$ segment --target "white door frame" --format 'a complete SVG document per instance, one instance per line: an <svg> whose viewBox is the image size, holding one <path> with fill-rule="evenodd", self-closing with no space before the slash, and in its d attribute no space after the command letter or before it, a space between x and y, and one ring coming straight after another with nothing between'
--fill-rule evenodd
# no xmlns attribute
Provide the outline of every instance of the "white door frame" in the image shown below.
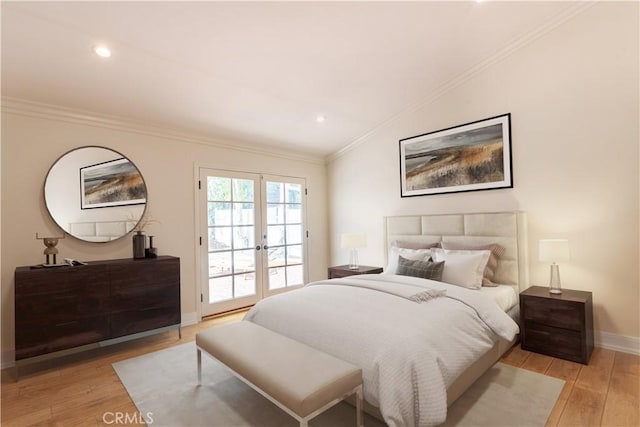
<svg viewBox="0 0 640 427"><path fill-rule="evenodd" d="M208 267L202 263L201 255L201 245L200 245L202 213L200 207L202 202L201 199L203 193L199 187L200 183L200 173L202 169L207 169L234 174L243 174L243 173L282 178L291 178L297 180L302 180L304 189L302 204L303 238L302 257L303 255L303 279L305 284L308 283L308 237L306 201L307 197L306 178L302 177L291 177L266 173L222 169L216 166L205 164L195 162L193 174L194 180L194 199L195 203L194 216L194 252L196 279L195 299L197 322L200 322L203 316L203 289L206 284L203 281L204 274L203 270ZM291 290L301 286L294 286L270 291L267 289L263 297ZM257 240L256 244L260 243L262 246L262 240ZM266 267L261 269L267 271ZM261 200L261 204L266 203Z"/></svg>

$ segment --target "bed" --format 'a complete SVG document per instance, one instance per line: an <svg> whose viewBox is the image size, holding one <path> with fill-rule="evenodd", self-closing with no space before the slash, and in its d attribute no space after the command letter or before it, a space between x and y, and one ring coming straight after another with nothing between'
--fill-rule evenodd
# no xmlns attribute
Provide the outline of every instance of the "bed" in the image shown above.
<svg viewBox="0 0 640 427"><path fill-rule="evenodd" d="M526 217L521 211L492 213L400 216L384 218L386 268L383 274L354 276L311 283L301 289L262 300L247 313L245 319L317 348L363 368L364 394L368 409L392 426L414 425L429 426L445 422L447 406L453 402L517 340L518 292L527 286L526 251ZM453 282L457 259L489 257L481 248L488 245L500 245L501 253L492 267L491 284L502 285L472 289L439 281L395 274L398 250L405 256L427 263L422 257L426 250L433 261L445 253L444 274Z"/></svg>

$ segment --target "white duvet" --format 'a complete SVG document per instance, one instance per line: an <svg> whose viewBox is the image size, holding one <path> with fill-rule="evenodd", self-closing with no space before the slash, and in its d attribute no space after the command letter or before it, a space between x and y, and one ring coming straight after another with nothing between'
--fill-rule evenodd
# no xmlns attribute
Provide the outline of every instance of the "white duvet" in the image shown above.
<svg viewBox="0 0 640 427"><path fill-rule="evenodd" d="M477 291L430 280L388 274L384 275L363 275L311 283L302 289L274 296L261 301L248 312L244 318L357 365L363 369L364 397L370 403L379 408L387 424L391 426L431 426L445 422L447 410L446 388L471 364L490 349L499 337L511 341L519 331L516 323L489 298ZM427 301L416 302L394 293L395 283L416 288L416 293L429 289L446 291L444 296L438 296Z"/></svg>

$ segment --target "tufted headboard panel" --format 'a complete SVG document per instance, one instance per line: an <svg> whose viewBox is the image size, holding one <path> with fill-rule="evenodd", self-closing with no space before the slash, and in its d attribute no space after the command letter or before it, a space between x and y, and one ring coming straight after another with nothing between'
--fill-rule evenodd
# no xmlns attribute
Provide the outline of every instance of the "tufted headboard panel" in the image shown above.
<svg viewBox="0 0 640 427"><path fill-rule="evenodd" d="M70 223L69 226L69 234L82 238L83 240L95 242L106 242L118 239L130 232L136 225L136 221L125 220L123 221L90 221Z"/></svg>
<svg viewBox="0 0 640 427"><path fill-rule="evenodd" d="M519 291L528 288L527 244L526 215L522 212L474 213L401 216L389 216L384 218L385 232L385 262L388 262L388 248L395 241L422 243L432 243L442 241L465 243L475 245L497 243L506 248L504 256L499 259L494 278L495 282L514 286Z"/></svg>

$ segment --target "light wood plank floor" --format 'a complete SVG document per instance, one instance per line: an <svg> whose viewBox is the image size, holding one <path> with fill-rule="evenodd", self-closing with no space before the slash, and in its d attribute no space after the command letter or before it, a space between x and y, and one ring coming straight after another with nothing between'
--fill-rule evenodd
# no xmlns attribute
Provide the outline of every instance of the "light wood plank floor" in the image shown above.
<svg viewBox="0 0 640 427"><path fill-rule="evenodd" d="M1 411L0 418L2 426L113 426L113 415L103 416L114 413L137 414L137 410L111 366L115 362L194 340L196 332L218 325L239 320L245 315L241 312L202 322L196 325L183 328L182 339L178 339L177 332L173 331L142 339L21 368L20 381L15 382L13 369L2 370L1 401ZM639 406L640 398L640 357L602 349L596 349L588 366L525 351L517 345L503 357L502 362L566 380L566 384L546 426L616 426L631 427L640 426ZM130 419L130 424L136 424L136 420Z"/></svg>
<svg viewBox="0 0 640 427"><path fill-rule="evenodd" d="M588 366L522 350L520 346L516 346L503 356L502 361L508 364L565 380L565 385L557 402L547 422L546 426L574 426L635 427L640 426L640 356L603 349L596 347Z"/></svg>

